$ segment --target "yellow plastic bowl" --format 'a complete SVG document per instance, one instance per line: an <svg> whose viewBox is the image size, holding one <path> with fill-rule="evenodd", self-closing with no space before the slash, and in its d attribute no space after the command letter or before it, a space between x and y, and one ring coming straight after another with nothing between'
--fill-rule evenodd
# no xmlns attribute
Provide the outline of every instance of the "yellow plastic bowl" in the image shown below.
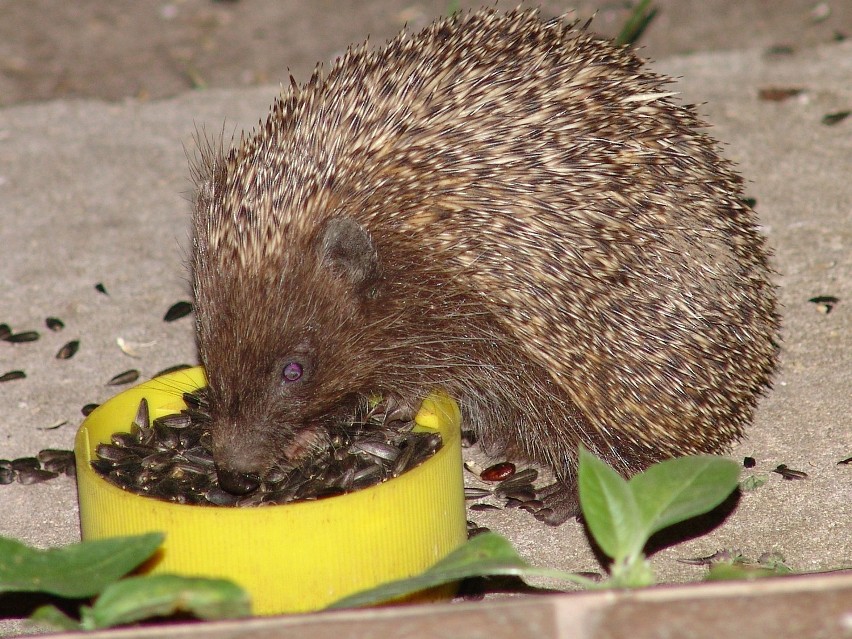
<svg viewBox="0 0 852 639"><path fill-rule="evenodd" d="M97 444L109 441L113 432L129 430L141 399L147 397L151 420L185 408L181 394L207 384L201 367L162 376L121 393L93 411L81 425L75 441L82 534L84 541L154 531L165 531L167 537L157 556L143 567L144 572L227 578L243 586L251 595L255 615L318 610L345 596L382 583L418 574L466 541L466 531L460 439L460 412L454 400L437 393L427 398L416 418L418 428L440 431L444 446L422 465L390 481L352 493L327 499L274 506L235 508L176 504L130 493L102 479L90 466Z"/></svg>

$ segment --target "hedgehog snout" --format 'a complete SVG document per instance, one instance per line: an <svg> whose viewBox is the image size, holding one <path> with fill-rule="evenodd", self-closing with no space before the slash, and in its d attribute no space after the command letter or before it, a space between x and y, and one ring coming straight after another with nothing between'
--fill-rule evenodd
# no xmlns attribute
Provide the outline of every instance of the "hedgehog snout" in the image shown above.
<svg viewBox="0 0 852 639"><path fill-rule="evenodd" d="M217 467L217 476L220 487L227 492L236 495L244 495L255 491L260 485L260 476L256 473L248 473L236 471L221 467Z"/></svg>

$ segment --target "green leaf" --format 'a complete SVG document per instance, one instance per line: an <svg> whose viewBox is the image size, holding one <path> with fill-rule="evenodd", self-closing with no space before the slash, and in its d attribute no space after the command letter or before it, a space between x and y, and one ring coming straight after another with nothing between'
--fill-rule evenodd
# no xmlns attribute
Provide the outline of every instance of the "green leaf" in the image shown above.
<svg viewBox="0 0 852 639"><path fill-rule="evenodd" d="M641 0L634 8L621 30L614 40L615 44L621 46L635 43L646 29L657 13L657 9L650 6L650 0Z"/></svg>
<svg viewBox="0 0 852 639"><path fill-rule="evenodd" d="M637 502L646 539L659 530L709 511L724 501L737 486L740 469L738 464L731 460L716 456L705 455L670 459L654 465L631 479L628 484Z"/></svg>
<svg viewBox="0 0 852 639"><path fill-rule="evenodd" d="M76 620L69 616L53 605L44 605L39 607L33 612L29 618L32 621L52 626L58 629L66 630L70 631L82 629L81 624Z"/></svg>
<svg viewBox="0 0 852 639"><path fill-rule="evenodd" d="M579 452L579 474L578 483L580 503L584 517L591 533L601 550L616 561L638 554L644 545L646 539L641 539L642 525L639 508L626 480L609 466L582 447Z"/></svg>
<svg viewBox="0 0 852 639"><path fill-rule="evenodd" d="M87 629L103 628L130 623L152 617L168 616L178 612L187 612L200 619L218 619L250 616L251 610L249 595L241 588L232 582L221 579L192 578L173 575L152 575L126 578L107 587L91 608L84 608L81 614L83 627Z"/></svg>
<svg viewBox="0 0 852 639"><path fill-rule="evenodd" d="M493 532L487 532L476 536L421 574L410 578L391 582L345 597L328 607L332 609L373 605L401 598L423 590L455 582L466 578L490 576L547 577L569 581L587 586L596 586L595 582L575 574L552 569L531 567L519 556L508 540Z"/></svg>
<svg viewBox="0 0 852 639"><path fill-rule="evenodd" d="M740 489L744 492L748 492L756 490L762 486L768 481L768 476L764 473L751 475L740 482Z"/></svg>
<svg viewBox="0 0 852 639"><path fill-rule="evenodd" d="M77 543L65 547L43 550L33 548L13 539L0 537L0 591L41 592L68 598L80 598L93 596L149 558L165 539L163 533L149 533L133 537L122 537Z"/></svg>

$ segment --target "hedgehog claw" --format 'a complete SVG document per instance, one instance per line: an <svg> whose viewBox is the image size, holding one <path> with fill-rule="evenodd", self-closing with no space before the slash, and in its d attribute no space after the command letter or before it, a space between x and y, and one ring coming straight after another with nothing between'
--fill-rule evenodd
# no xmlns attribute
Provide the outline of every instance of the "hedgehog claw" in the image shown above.
<svg viewBox="0 0 852 639"><path fill-rule="evenodd" d="M576 486L565 482L557 482L538 490L536 496L542 503L542 507L532 513L537 520L552 526L560 525L572 517L578 518L581 514Z"/></svg>

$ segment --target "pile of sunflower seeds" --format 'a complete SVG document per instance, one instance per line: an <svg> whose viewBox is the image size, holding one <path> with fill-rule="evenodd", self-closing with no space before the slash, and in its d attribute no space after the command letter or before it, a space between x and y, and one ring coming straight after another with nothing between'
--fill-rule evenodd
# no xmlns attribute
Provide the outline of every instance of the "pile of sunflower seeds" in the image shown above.
<svg viewBox="0 0 852 639"><path fill-rule="evenodd" d="M76 477L76 470L74 453L70 450L50 449L44 449L33 457L23 457L12 460L0 459L0 486L17 482L24 485L40 483L57 477L62 474L72 477Z"/></svg>
<svg viewBox="0 0 852 639"><path fill-rule="evenodd" d="M413 432L411 423L384 423L381 415L376 412L356 418L355 423L341 428L331 439L330 446L296 468L274 466L262 479L260 487L254 492L240 496L230 494L219 487L211 449L207 404L203 390L183 395L188 408L181 412L149 421L147 402L143 399L129 432L115 432L110 443L99 444L91 466L107 480L129 491L178 503L220 506L253 506L319 499L356 491L391 479L419 465L437 452L441 446L441 436L436 433Z"/></svg>

